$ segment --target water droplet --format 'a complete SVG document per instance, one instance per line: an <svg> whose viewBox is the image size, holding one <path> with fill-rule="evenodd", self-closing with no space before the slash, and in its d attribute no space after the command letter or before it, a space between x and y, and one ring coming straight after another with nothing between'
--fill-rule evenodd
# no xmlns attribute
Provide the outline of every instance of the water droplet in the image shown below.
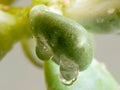
<svg viewBox="0 0 120 90"><path fill-rule="evenodd" d="M36 53L39 58L43 60L48 60L52 57L50 56L53 56L53 53L50 47L46 41L46 39L44 37L40 36L38 37L37 38L37 42Z"/></svg>
<svg viewBox="0 0 120 90"><path fill-rule="evenodd" d="M39 46L40 50L44 52L48 52L49 50L49 46L46 41L46 39L42 36L38 35L40 36L37 36L37 45Z"/></svg>
<svg viewBox="0 0 120 90"><path fill-rule="evenodd" d="M48 49L44 44L43 48L47 53Z"/></svg>
<svg viewBox="0 0 120 90"><path fill-rule="evenodd" d="M79 66L71 60L64 56L62 56L62 58L60 60L60 79L62 83L67 85L71 85L76 81L79 71Z"/></svg>
<svg viewBox="0 0 120 90"><path fill-rule="evenodd" d="M74 79L67 81L69 80L64 79L62 75L60 73L60 80L63 84L68 85L72 85L76 80L76 78L72 78Z"/></svg>

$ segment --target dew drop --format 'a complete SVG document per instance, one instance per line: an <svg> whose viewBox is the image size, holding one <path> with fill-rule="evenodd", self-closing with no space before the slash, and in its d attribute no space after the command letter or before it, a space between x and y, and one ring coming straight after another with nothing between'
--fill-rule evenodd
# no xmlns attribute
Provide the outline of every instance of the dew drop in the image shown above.
<svg viewBox="0 0 120 90"><path fill-rule="evenodd" d="M67 58L62 56L62 58L60 60L60 80L63 84L67 85L71 85L76 81L79 71L79 66L71 60L70 60Z"/></svg>
<svg viewBox="0 0 120 90"><path fill-rule="evenodd" d="M49 47L44 37L39 35L39 37L37 37L37 44L42 52L48 52L49 51Z"/></svg>
<svg viewBox="0 0 120 90"><path fill-rule="evenodd" d="M40 36L38 37L37 38L37 44L36 49L36 53L39 58L43 60L48 60L52 57L50 56L53 56L53 53L50 47L46 41L46 39L44 37Z"/></svg>
<svg viewBox="0 0 120 90"><path fill-rule="evenodd" d="M64 79L64 78L60 73L60 80L63 84L68 85L72 85L76 80L76 78L71 79L73 80L68 80Z"/></svg>
<svg viewBox="0 0 120 90"><path fill-rule="evenodd" d="M48 50L48 49L44 44L43 49L43 50L47 52Z"/></svg>

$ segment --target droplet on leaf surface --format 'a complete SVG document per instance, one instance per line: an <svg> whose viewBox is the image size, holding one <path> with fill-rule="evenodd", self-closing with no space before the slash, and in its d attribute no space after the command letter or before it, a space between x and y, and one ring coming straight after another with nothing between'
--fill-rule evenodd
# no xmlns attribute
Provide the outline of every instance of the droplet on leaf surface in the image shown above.
<svg viewBox="0 0 120 90"><path fill-rule="evenodd" d="M79 71L79 66L75 63L72 61L68 59L64 56L62 56L62 59L60 61L60 79L62 83L66 85L70 85L74 83L76 81Z"/></svg>

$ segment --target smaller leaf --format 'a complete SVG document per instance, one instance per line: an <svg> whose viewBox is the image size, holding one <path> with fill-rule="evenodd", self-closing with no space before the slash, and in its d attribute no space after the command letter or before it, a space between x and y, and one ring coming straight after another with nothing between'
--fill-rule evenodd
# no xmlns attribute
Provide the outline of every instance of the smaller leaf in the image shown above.
<svg viewBox="0 0 120 90"><path fill-rule="evenodd" d="M9 51L12 46L12 45L14 42L13 38L11 34L11 28L15 25L16 21L15 17L12 15L8 13L6 13L2 11L0 11L0 58L1 60L3 56Z"/></svg>
<svg viewBox="0 0 120 90"><path fill-rule="evenodd" d="M27 37L31 35L30 28L27 17L27 14L29 10L28 9L24 8L25 9L21 8L10 8L10 10L6 11L2 11L1 6L0 8L0 59L2 59L5 54L11 49L14 44L22 39ZM27 12L25 11L27 10Z"/></svg>

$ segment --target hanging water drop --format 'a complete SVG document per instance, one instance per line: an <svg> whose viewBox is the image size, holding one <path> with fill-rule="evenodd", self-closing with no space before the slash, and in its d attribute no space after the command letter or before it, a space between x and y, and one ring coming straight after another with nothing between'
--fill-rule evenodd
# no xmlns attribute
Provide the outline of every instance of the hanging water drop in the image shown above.
<svg viewBox="0 0 120 90"><path fill-rule="evenodd" d="M76 80L76 78L74 78L71 80L66 80L60 73L60 80L63 84L68 85L72 85Z"/></svg>
<svg viewBox="0 0 120 90"><path fill-rule="evenodd" d="M60 61L60 80L63 84L67 85L71 85L76 81L78 74L79 70L79 66L71 60L70 60L64 56L63 55Z"/></svg>
<svg viewBox="0 0 120 90"><path fill-rule="evenodd" d="M49 49L45 46L43 46L43 50L47 52L48 50Z"/></svg>
<svg viewBox="0 0 120 90"><path fill-rule="evenodd" d="M42 60L48 60L52 57L50 56L53 56L53 53L50 47L47 43L44 37L40 38L42 37L41 36L37 37L37 41L36 52L37 56Z"/></svg>

